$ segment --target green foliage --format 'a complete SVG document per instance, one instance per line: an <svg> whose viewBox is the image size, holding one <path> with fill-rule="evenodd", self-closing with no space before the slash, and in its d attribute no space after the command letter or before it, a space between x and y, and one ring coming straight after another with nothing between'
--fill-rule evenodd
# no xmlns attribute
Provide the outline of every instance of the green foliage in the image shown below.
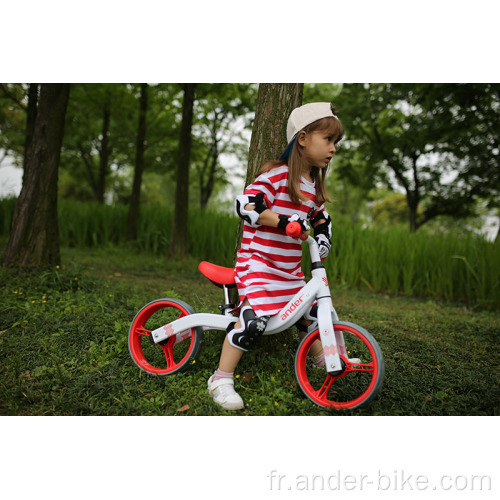
<svg viewBox="0 0 500 500"><path fill-rule="evenodd" d="M242 164L247 164L248 149L249 145L245 135L251 129L257 98L257 85L247 84L229 84L198 84L196 94L195 118L193 125L193 142L191 150L191 163L194 175L197 198L196 206L204 209L213 193L230 183L230 178L243 174ZM229 172L221 164L220 159L222 155L231 156L238 159L239 172L233 169Z"/></svg>
<svg viewBox="0 0 500 500"><path fill-rule="evenodd" d="M342 89L342 84L314 83L306 83L304 85L303 100L304 104L312 102L330 102L337 108L336 100L338 96Z"/></svg>
<svg viewBox="0 0 500 500"><path fill-rule="evenodd" d="M388 196L377 202L372 206L371 213L372 220L378 225L405 224L408 219L408 207L405 195L399 194L393 194L395 195ZM419 218L423 218L423 214L421 208L418 211Z"/></svg>
<svg viewBox="0 0 500 500"><path fill-rule="evenodd" d="M319 98L334 101L345 128L346 139L341 152L335 159L333 164L342 179L354 185L363 187L367 193L376 183L384 183L396 191L404 189L407 196L411 227L414 231L421 225L441 215L462 218L474 215L477 203L485 199L491 209L500 204L499 151L499 84L381 84L343 84L339 93L339 86L311 85L306 88L304 101ZM424 216L417 218L417 209L420 205Z"/></svg>
<svg viewBox="0 0 500 500"><path fill-rule="evenodd" d="M60 186L60 193L63 198L86 200L99 200L100 189L112 194L113 178L124 169L134 166L138 115L139 86L134 84L73 84L69 101L61 160L61 170L63 174L63 182ZM180 86L173 84L149 85L149 108L147 125L147 147L145 153L145 163L149 171L164 174L173 170L177 157L178 139ZM130 197L130 188L125 197ZM103 127L107 118L107 128ZM100 182L105 182L105 186L100 186Z"/></svg>
<svg viewBox="0 0 500 500"><path fill-rule="evenodd" d="M82 203L63 201L60 205L60 235L62 245L73 247L88 247L126 244L125 231L128 209L125 205L110 206L93 203ZM195 208L190 211L188 226L188 246L190 255L198 257L203 260L216 259L230 266L232 262L238 222L234 216L222 213L216 213L209 210L202 212ZM157 255L167 255L173 216L173 207L166 205L148 205L141 206L138 236L137 242L127 244Z"/></svg>
<svg viewBox="0 0 500 500"><path fill-rule="evenodd" d="M18 165L22 165L22 156L24 152L25 139L24 132L26 124L26 116L28 88L29 84L0 84L0 149L13 155Z"/></svg>
<svg viewBox="0 0 500 500"><path fill-rule="evenodd" d="M500 304L500 261L498 257L498 245L470 233L460 234L449 233L439 234L429 234L423 231L416 233L410 233L407 228L395 226L384 230L364 228L360 225L340 224L334 229L332 252L324 264L331 280L349 287L364 288L375 292L386 291L394 294L401 293L408 295L429 296L450 301L461 301L471 305L478 305L495 308ZM308 265L306 257L304 266Z"/></svg>
<svg viewBox="0 0 500 500"><path fill-rule="evenodd" d="M128 203L132 187L127 183L128 171L134 167L137 135L139 84L72 84L66 117L64 139L61 153L59 195L65 199L85 201L111 199L115 202ZM221 165L220 156L233 158L237 166L229 176L243 176L248 150L247 136L251 128L258 87L254 84L227 84L198 84L194 112L191 165L192 173L191 178L194 206L206 206L210 198L227 184L229 175ZM145 153L145 182L148 174L159 175L170 182L177 166L182 105L182 84L149 84L148 89L148 104ZM0 84L0 149L8 152L20 166L23 160L28 84Z"/></svg>
<svg viewBox="0 0 500 500"><path fill-rule="evenodd" d="M0 236L5 235L9 235L10 233L12 220L14 212L16 201L16 197L10 197L6 198L0 199Z"/></svg>
<svg viewBox="0 0 500 500"><path fill-rule="evenodd" d="M83 250L64 248L62 267L20 275L13 271L0 268L0 414L11 415L235 415L212 404L205 383L218 364L224 332L206 332L202 353L185 373L168 377L154 377L141 372L130 358L127 343L128 329L136 312L146 303L163 296L181 297L198 311L217 313L222 293L196 270L196 260L179 262L126 248L109 247ZM256 349L245 354L237 369L236 387L247 405L238 415L316 415L321 416L378 415L499 415L498 374L491 368L498 365L498 313L469 310L428 300L349 291L333 287L334 302L340 318L362 325L375 336L383 351L386 365L386 379L379 396L368 408L348 412L320 409L304 397L297 385L293 365L299 338L294 330L261 339Z"/></svg>
<svg viewBox="0 0 500 500"><path fill-rule="evenodd" d="M333 249L325 263L330 279L342 286L410 295L429 296L449 301L459 301L472 305L497 308L500 303L500 260L498 256L498 245L472 233L451 231L432 233L424 230L414 234L404 227L390 225L384 228L371 229L346 217L334 215ZM165 205L146 205L142 207L139 225L139 236L137 242L126 244L124 231L128 209L122 205L111 206L63 201L59 205L61 244L65 246L81 248L107 247L117 245L149 252L156 256L168 255L173 208ZM235 247L238 220L234 215L205 210L191 209L188 219L188 241L189 257L206 260L228 267L232 265ZM8 235L10 220L15 200L0 200L0 235ZM307 245L305 248L303 266L308 269Z"/></svg>

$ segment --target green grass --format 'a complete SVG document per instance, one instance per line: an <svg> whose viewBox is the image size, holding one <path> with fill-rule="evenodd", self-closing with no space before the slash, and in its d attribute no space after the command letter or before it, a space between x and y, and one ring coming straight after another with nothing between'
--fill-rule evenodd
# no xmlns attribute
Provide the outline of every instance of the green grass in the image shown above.
<svg viewBox="0 0 500 500"><path fill-rule="evenodd" d="M163 256L123 246L82 250L66 247L62 249L63 267L20 275L10 270L0 269L0 414L12 415L233 415L215 406L206 392L206 381L217 366L224 332L207 332L200 357L185 373L167 377L154 377L141 372L131 360L127 344L128 328L137 310L151 300L166 296L178 297L192 305L197 312L216 312L222 293L197 271L198 259L188 258L182 262L172 261ZM335 305L341 319L360 324L374 335L384 352L386 367L385 383L377 399L368 408L342 413L317 407L303 396L295 381L293 362L299 338L294 330L263 338L256 349L245 354L237 370L236 386L247 406L237 414L252 415L498 415L500 411L498 336L500 332L498 312L476 309L429 299L417 299L393 294L351 290L338 286L333 289Z"/></svg>

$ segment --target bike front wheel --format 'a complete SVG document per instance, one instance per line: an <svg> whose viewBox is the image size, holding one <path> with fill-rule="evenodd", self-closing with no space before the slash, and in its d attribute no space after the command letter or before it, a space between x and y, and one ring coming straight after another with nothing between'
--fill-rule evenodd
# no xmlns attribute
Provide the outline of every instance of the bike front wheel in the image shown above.
<svg viewBox="0 0 500 500"><path fill-rule="evenodd" d="M303 339L298 348L295 361L296 376L300 388L309 399L321 407L339 409L353 409L362 407L370 403L376 396L382 385L385 369L383 356L380 348L373 336L360 326L345 322L338 322L333 324L335 332L343 332L347 355L340 355L342 367L341 372L333 375L328 373L324 367L315 367L312 361L311 350L316 351L320 345L320 337L319 330L312 332Z"/></svg>
<svg viewBox="0 0 500 500"><path fill-rule="evenodd" d="M180 318L196 312L192 307L178 299L165 298L156 300L144 306L136 315L129 331L129 351L133 360L137 366L149 374L158 375L169 375L183 371L188 367L190 361L198 356L201 346L203 335L202 327L196 327L171 337L157 344L153 341L151 332Z"/></svg>

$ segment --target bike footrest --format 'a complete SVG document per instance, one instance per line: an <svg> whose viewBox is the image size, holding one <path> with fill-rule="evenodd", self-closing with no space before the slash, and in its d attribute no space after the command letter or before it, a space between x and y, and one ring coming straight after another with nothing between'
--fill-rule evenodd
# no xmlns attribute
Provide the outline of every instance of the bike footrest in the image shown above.
<svg viewBox="0 0 500 500"><path fill-rule="evenodd" d="M224 304L222 305L218 305L218 309L223 313L227 310L233 310L237 308L236 304Z"/></svg>

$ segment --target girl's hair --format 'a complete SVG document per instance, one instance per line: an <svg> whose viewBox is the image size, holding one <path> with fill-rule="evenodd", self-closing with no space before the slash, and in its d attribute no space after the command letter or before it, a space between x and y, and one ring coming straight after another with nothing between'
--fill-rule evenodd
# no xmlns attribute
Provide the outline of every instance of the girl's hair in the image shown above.
<svg viewBox="0 0 500 500"><path fill-rule="evenodd" d="M302 201L306 201L307 197L300 191L300 181L305 160L303 153L303 148L296 139L291 154L287 160L275 160L266 162L259 171L257 176L281 165L288 164L289 169L288 180L288 190L291 201L295 204L300 205ZM344 129L342 124L337 118L331 117L325 117L310 124L303 129L306 133L319 132L325 132L334 138L336 144L344 135ZM311 174L312 180L316 182L316 196L318 204L320 204L331 201L326 191L325 182L328 166L324 168L314 167L311 168ZM335 109L333 114L337 115Z"/></svg>

